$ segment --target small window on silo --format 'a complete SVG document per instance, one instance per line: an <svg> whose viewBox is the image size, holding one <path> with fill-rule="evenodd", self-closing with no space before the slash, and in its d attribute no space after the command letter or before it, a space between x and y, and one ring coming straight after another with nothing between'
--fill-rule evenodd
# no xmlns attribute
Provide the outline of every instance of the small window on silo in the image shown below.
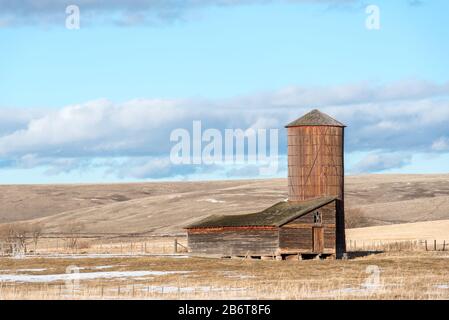
<svg viewBox="0 0 449 320"><path fill-rule="evenodd" d="M316 211L314 214L314 223L316 224L320 224L322 223L322 219L321 214L319 211Z"/></svg>

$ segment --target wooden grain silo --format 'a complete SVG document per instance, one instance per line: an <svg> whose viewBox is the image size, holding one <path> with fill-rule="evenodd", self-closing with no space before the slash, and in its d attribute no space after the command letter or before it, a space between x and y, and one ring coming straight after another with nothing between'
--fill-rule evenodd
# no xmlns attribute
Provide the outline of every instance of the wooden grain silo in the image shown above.
<svg viewBox="0 0 449 320"><path fill-rule="evenodd" d="M288 137L288 195L289 201L298 202L330 196L336 196L338 200L336 216L336 244L337 256L345 251L344 202L344 125L331 117L315 109L302 117L286 125Z"/></svg>
<svg viewBox="0 0 449 320"><path fill-rule="evenodd" d="M280 202L260 212L240 215L213 215L186 227L187 231L189 251L195 254L226 256L274 257L281 259L290 256L301 258L313 256L325 257L330 256L341 257L345 250L344 201L344 125L318 110L314 110L286 126L288 134L288 201Z"/></svg>

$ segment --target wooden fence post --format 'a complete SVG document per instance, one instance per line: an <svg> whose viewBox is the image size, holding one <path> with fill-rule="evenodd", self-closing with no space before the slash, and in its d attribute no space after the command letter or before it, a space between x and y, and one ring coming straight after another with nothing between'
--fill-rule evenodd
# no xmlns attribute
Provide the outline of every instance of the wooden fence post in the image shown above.
<svg viewBox="0 0 449 320"><path fill-rule="evenodd" d="M434 240L434 251L437 251L437 242L438 241Z"/></svg>
<svg viewBox="0 0 449 320"><path fill-rule="evenodd" d="M177 238L175 238L174 241L174 253L177 253L177 249L178 243L177 242Z"/></svg>
<svg viewBox="0 0 449 320"><path fill-rule="evenodd" d="M427 240L425 240L425 247L426 251L428 251Z"/></svg>
<svg viewBox="0 0 449 320"><path fill-rule="evenodd" d="M443 246L442 251L446 251L445 250L446 243L444 239L443 244Z"/></svg>

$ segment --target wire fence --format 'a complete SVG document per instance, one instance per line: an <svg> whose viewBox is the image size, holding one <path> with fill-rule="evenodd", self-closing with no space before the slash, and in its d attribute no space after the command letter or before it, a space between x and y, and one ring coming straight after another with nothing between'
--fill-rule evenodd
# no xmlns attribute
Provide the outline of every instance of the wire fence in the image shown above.
<svg viewBox="0 0 449 320"><path fill-rule="evenodd" d="M449 249L448 240L429 240L379 240L363 241L351 240L347 241L347 250L350 251L446 251Z"/></svg>
<svg viewBox="0 0 449 320"><path fill-rule="evenodd" d="M186 237L162 236L141 236L137 237L133 235L120 235L120 237L114 237L82 234L78 235L61 235L43 236L37 241L28 241L22 242L11 240L5 241L0 239L0 256L35 255L60 254L109 254L132 255L159 254L165 254L182 253L187 252L187 242Z"/></svg>
<svg viewBox="0 0 449 320"><path fill-rule="evenodd" d="M108 254L131 255L162 254L173 254L184 253L188 252L186 236L169 236L125 234L44 234L37 240L30 238L24 241L5 240L0 239L0 256L35 255L62 254ZM358 240L348 239L346 244L348 252L361 251L376 251L380 252L403 251L445 251L449 250L449 240L432 240L428 239L406 240Z"/></svg>

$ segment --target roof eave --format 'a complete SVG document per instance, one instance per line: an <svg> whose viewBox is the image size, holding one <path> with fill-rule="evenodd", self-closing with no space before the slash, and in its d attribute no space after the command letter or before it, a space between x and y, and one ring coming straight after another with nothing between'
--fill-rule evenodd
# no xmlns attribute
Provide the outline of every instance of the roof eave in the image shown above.
<svg viewBox="0 0 449 320"><path fill-rule="evenodd" d="M338 197L334 196L336 197L331 197L325 201L322 202L312 207L310 207L305 209L293 216L285 219L277 224L276 225L277 227L281 227L286 224L309 213L312 211L324 206L338 199Z"/></svg>
<svg viewBox="0 0 449 320"><path fill-rule="evenodd" d="M299 127L310 127L314 126L327 127L332 127L345 128L348 126L341 124L343 125L337 125L317 124L298 124L300 125L294 124L289 124L285 126L284 127L284 128Z"/></svg>

